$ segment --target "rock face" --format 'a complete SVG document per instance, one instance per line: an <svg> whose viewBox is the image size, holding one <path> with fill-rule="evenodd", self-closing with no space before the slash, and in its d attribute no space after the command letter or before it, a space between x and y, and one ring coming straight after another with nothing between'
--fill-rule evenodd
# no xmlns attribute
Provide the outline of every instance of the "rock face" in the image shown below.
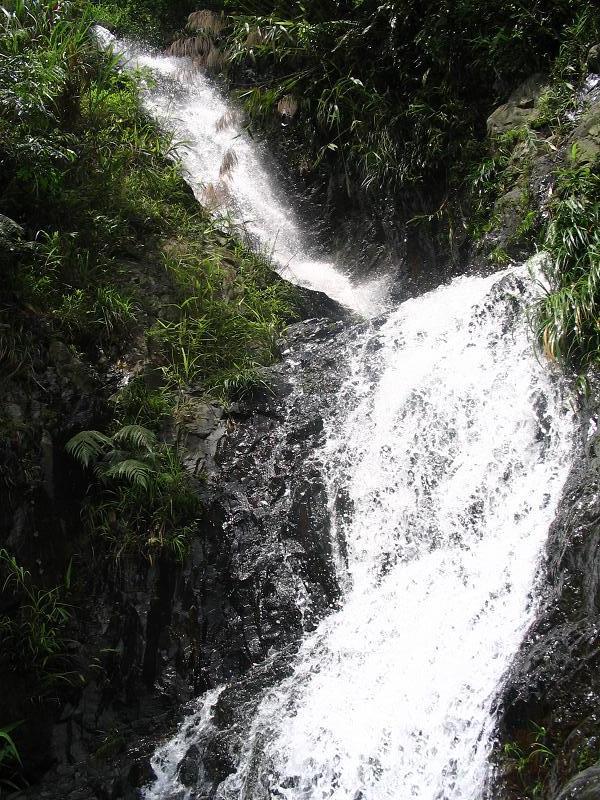
<svg viewBox="0 0 600 800"><path fill-rule="evenodd" d="M184 461L197 484L205 508L184 566L165 557L152 564L139 557L124 557L117 563L104 563L83 550L77 569L87 597L78 611L79 628L70 633L79 644L73 655L76 668L84 677L84 686L74 687L57 707L44 707L44 725L38 708L37 737L27 730L27 747L39 749L38 776L44 775L43 788L33 788L28 796L50 800L137 797L138 787L153 780L148 758L157 741L181 715L182 704L227 681L229 688L219 699L217 713L222 732L211 743L200 775L196 753L187 751L177 774L183 786L222 780L243 735L239 720L278 676L283 675L302 635L338 602L338 589L330 546L328 500L318 452L324 441L324 420L333 407L335 393L345 375L347 342L361 323L337 309L327 309L344 319L310 319L292 326L282 344L283 360L265 374L267 387L226 411L190 397L188 414L182 422ZM51 492L56 503L64 503L70 478L61 463L52 465L56 480ZM60 350L55 361L70 383L79 372ZM13 519L13 543L18 551L19 534ZM42 486L53 480L49 474L40 478ZM17 714L4 703L3 714ZM89 427L94 416L90 410L85 424ZM54 455L63 449L57 441Z"/></svg>
<svg viewBox="0 0 600 800"><path fill-rule="evenodd" d="M539 616L524 641L502 693L499 738L502 744L516 745L525 757L534 752L536 739L549 748L550 756L543 764L533 756L519 773L516 759L497 753L503 777L491 795L495 798L517 798L532 795L534 787L538 786L535 796L553 800L590 799L600 797L600 770L593 766L600 757L600 716L597 709L600 696L600 629L598 623L600 603L600 441L596 432L583 443L583 452L566 485L560 509L549 535L543 601ZM590 417L591 428L595 430L597 418L595 414Z"/></svg>
<svg viewBox="0 0 600 800"><path fill-rule="evenodd" d="M487 127L489 135L497 135L512 129L519 128L532 122L537 112L536 105L546 82L544 76L536 73L521 84L510 96L507 102L496 109L487 120Z"/></svg>
<svg viewBox="0 0 600 800"><path fill-rule="evenodd" d="M576 147L578 159L583 163L590 165L594 163L600 154L600 96L592 103L579 122L575 130L570 138L570 143Z"/></svg>

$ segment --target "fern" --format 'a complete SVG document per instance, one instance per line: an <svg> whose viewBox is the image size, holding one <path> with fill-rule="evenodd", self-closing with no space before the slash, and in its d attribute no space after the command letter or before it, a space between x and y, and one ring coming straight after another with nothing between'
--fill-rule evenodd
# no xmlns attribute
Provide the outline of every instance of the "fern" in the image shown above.
<svg viewBox="0 0 600 800"><path fill-rule="evenodd" d="M105 470L102 470L101 474L103 479L110 479L123 480L146 491L150 488L152 478L156 476L156 472L148 464L136 459L130 458L117 463Z"/></svg>
<svg viewBox="0 0 600 800"><path fill-rule="evenodd" d="M132 424L124 426L113 435L113 443L123 444L124 446L142 450L143 448L150 453L156 444L156 435L149 429L136 424Z"/></svg>
<svg viewBox="0 0 600 800"><path fill-rule="evenodd" d="M75 435L67 442L66 447L67 452L75 458L82 466L87 467L100 456L105 453L108 448L112 446L112 440L104 434L95 430L83 431Z"/></svg>

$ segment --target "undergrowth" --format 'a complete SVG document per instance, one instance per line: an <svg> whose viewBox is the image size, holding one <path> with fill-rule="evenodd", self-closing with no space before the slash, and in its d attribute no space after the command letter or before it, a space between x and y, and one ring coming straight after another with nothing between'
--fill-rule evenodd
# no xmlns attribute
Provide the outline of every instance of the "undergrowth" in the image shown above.
<svg viewBox="0 0 600 800"><path fill-rule="evenodd" d="M203 382L208 390L225 393L225 383L237 370L245 376L250 366L266 364L274 353L274 338L290 314L290 294L264 261L237 240L234 233L222 229L200 208L181 175L172 136L159 130L141 109L136 78L119 70L117 57L99 51L90 33L91 11L87 4L40 4L18 0L0 27L0 181L0 210L24 227L29 240L22 242L2 277L5 291L18 306L27 308L80 350L93 355L100 348L124 351L126 343L150 330L152 339L162 345L157 364L173 383ZM167 295L171 301L160 306L154 295ZM183 367L182 351L192 353Z"/></svg>
<svg viewBox="0 0 600 800"><path fill-rule="evenodd" d="M594 4L586 0L548 4L540 0L524 5L505 0L492 4L478 0L448 0L444 2L399 0L382 4L368 0L328 0L324 2L265 2L261 0L224 0L190 16L187 52L210 68L225 68L236 87L253 124L272 129L283 124L297 165L306 171L336 169L345 175L349 194L357 184L380 191L422 186L429 181L449 184L451 174L469 160L472 142L484 140L486 115L517 83L556 56L566 31L595 15ZM186 51L184 38L174 45L174 52ZM570 59L565 52L562 70L567 73Z"/></svg>
<svg viewBox="0 0 600 800"><path fill-rule="evenodd" d="M61 680L69 680L67 645L64 635L65 628L70 618L69 606L65 599L71 584L71 566L67 570L63 584L49 589L38 586L33 580L30 571L25 568L4 547L0 551L0 582L4 611L0 616L0 667L33 671L41 684L46 686Z"/></svg>
<svg viewBox="0 0 600 800"><path fill-rule="evenodd" d="M92 467L99 482L84 509L84 517L92 533L106 540L115 558L127 553L143 553L152 562L156 555L165 552L179 561L183 560L199 509L199 501L174 447L159 442L153 431L136 424L120 427L110 436L98 431L84 431L73 437L67 444L67 449L84 468Z"/></svg>
<svg viewBox="0 0 600 800"><path fill-rule="evenodd" d="M16 721L0 727L0 798L5 788L7 792L17 791L19 789L20 771L22 764L20 754L18 749L11 734L21 723L21 721Z"/></svg>
<svg viewBox="0 0 600 800"><path fill-rule="evenodd" d="M556 189L550 208L550 219L545 230L543 245L550 257L547 270L549 288L540 303L537 318L538 335L546 353L552 358L574 366L583 376L591 368L600 365L600 164L590 165L579 161L577 149L574 145L568 164L558 172Z"/></svg>
<svg viewBox="0 0 600 800"><path fill-rule="evenodd" d="M531 722L529 728L525 733L523 742L511 741L505 743L503 751L505 764L517 778L517 788L532 800L540 797L544 789L549 769L556 757L548 742L548 731L542 726Z"/></svg>
<svg viewBox="0 0 600 800"><path fill-rule="evenodd" d="M0 523L12 532L14 512L26 507L26 524L49 518L49 529L59 536L55 569L79 547L96 563L132 555L150 560L182 561L192 536L199 535L199 498L182 463L176 440L176 409L186 393L223 403L263 381L262 370L274 359L278 335L293 315L294 299L290 288L273 273L268 261L245 245L227 222L217 223L198 203L183 179L173 136L157 126L141 107L139 76L123 71L117 56L100 50L92 32L94 22L111 20L129 31L157 35L187 6L158 0L96 5L84 0L11 0L0 9L0 366L2 370L0 430ZM54 585L30 552L26 563L4 548L0 552L0 627L2 675L19 673L32 697L44 697L45 688L80 680L71 670L66 632L82 598L70 594L67 584ZM72 500L77 503L89 483L82 505L83 533L65 532L56 522L51 493L60 468L41 464L45 451L58 463L67 440L82 468ZM0 780L10 780L20 768L8 718L0 720ZM80 394L94 413L100 431L77 432Z"/></svg>

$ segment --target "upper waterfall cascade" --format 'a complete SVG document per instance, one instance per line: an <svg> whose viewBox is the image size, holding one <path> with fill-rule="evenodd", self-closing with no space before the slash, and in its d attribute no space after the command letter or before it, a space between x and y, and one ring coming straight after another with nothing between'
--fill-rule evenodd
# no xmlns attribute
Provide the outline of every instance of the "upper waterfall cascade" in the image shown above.
<svg viewBox="0 0 600 800"><path fill-rule="evenodd" d="M151 54L131 43L118 41L105 29L97 27L96 34L102 46L112 46L126 58L129 67L149 70L154 79L144 95L145 106L152 114L174 131L186 179L202 203L230 216L244 228L276 265L281 275L292 282L325 293L335 300L367 316L377 313L386 294L386 280L378 279L358 286L338 264L318 258L310 249L307 235L300 227L292 210L266 168L261 148L244 132L238 113L224 99L213 82L201 73L192 70L186 59Z"/></svg>
<svg viewBox="0 0 600 800"><path fill-rule="evenodd" d="M325 444L317 456L327 477L334 536L343 543L337 566L343 601L302 643L292 674L266 692L252 721L235 772L220 784L216 796L222 800L479 800L483 797L494 722L494 701L502 679L536 610L535 589L545 541L570 465L576 422L565 386L535 356L526 315L536 285L524 265L489 277L465 277L405 303L357 332L346 354L350 373L325 423ZM382 285L356 287L340 268L306 258L302 232L273 185L251 140L220 122L231 110L207 78L181 75L181 60L137 53L134 60L167 79L147 94L148 109L174 125L186 142L183 156L188 178L200 197L209 184L217 185L227 151L234 145L237 162L225 181L235 207L254 235L271 250L282 271L297 282L318 289L368 315L381 307ZM179 783L177 766L188 745L208 734L218 691L208 692L174 738L159 748L152 762L158 780L146 790L146 800L205 796ZM348 497L350 512L338 513L335 498Z"/></svg>

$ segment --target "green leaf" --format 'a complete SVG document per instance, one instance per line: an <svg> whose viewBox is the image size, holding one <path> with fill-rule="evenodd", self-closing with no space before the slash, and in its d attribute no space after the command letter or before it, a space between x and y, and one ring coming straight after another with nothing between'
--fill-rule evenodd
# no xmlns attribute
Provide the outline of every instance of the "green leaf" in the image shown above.
<svg viewBox="0 0 600 800"><path fill-rule="evenodd" d="M150 486L152 476L156 475L156 472L143 462L136 459L127 459L116 464L103 472L103 477L106 478L126 481L132 485L147 490Z"/></svg>
<svg viewBox="0 0 600 800"><path fill-rule="evenodd" d="M83 431L73 437L67 442L66 447L67 452L71 455L81 464L85 467L87 467L108 449L112 444L111 439L98 431L93 430L89 431Z"/></svg>

